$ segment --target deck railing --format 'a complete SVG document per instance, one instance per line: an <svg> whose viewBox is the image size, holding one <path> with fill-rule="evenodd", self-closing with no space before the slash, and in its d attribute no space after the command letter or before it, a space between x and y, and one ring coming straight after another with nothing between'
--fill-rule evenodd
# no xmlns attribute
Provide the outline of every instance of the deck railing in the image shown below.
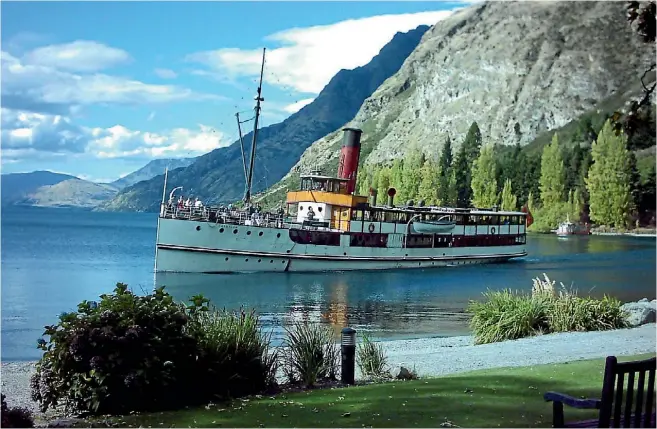
<svg viewBox="0 0 657 429"><path fill-rule="evenodd" d="M233 209L210 207L189 207L165 206L161 213L162 218L207 222L226 224L286 229L294 228L308 230L324 230L329 231L334 230L327 226L305 222L303 223L295 222L288 219L283 215L277 213L261 212L250 213L246 211Z"/></svg>

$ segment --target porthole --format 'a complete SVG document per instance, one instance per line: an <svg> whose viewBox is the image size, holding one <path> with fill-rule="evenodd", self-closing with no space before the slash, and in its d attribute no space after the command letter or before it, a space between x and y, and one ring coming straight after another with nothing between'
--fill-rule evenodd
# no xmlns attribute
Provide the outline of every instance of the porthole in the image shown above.
<svg viewBox="0 0 657 429"><path fill-rule="evenodd" d="M236 229L232 231L234 232L232 233L237 234L238 232L238 230Z"/></svg>
<svg viewBox="0 0 657 429"><path fill-rule="evenodd" d="M284 259L283 261L280 262L285 263Z"/></svg>
<svg viewBox="0 0 657 429"><path fill-rule="evenodd" d="M200 226L196 226L196 231L200 231L201 227Z"/></svg>
<svg viewBox="0 0 657 429"><path fill-rule="evenodd" d="M225 261L228 261L230 259L227 257L226 256Z"/></svg>
<svg viewBox="0 0 657 429"><path fill-rule="evenodd" d="M261 261L261 259L258 259L258 263L262 262Z"/></svg>
<svg viewBox="0 0 657 429"><path fill-rule="evenodd" d="M322 207L319 207L317 208L318 212L322 212L323 207L322 209Z"/></svg>
<svg viewBox="0 0 657 429"><path fill-rule="evenodd" d="M277 238L280 238L281 234L279 233L277 233Z"/></svg>
<svg viewBox="0 0 657 429"><path fill-rule="evenodd" d="M224 231L224 228L220 228L219 231L221 233L225 232Z"/></svg>
<svg viewBox="0 0 657 429"><path fill-rule="evenodd" d="M250 260L247 258L246 257L245 262L248 262Z"/></svg>
<svg viewBox="0 0 657 429"><path fill-rule="evenodd" d="M263 234L262 230L261 233L260 231L258 235L260 236L264 235Z"/></svg>
<svg viewBox="0 0 657 429"><path fill-rule="evenodd" d="M247 231L247 235L251 235L251 231Z"/></svg>
<svg viewBox="0 0 657 429"><path fill-rule="evenodd" d="M275 262L272 260L274 259L270 260L270 264L271 263Z"/></svg>
<svg viewBox="0 0 657 429"><path fill-rule="evenodd" d="M287 250L286 253L290 253L290 250Z"/></svg>
<svg viewBox="0 0 657 429"><path fill-rule="evenodd" d="M299 211L303 211L303 206L299 206Z"/></svg>

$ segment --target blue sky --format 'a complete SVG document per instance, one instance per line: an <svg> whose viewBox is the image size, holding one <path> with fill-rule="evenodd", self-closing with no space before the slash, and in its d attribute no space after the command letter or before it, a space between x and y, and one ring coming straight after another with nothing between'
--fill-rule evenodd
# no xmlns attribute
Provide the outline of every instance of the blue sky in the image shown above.
<svg viewBox="0 0 657 429"><path fill-rule="evenodd" d="M262 48L267 47L262 126L279 122L311 101L337 71L366 64L397 31L406 31L422 24L432 25L463 4L454 2L211 2L5 2L1 2L2 88L2 174L43 169L67 173L96 181L113 181L156 158L197 156L236 141L235 111L244 111L244 117L251 115Z"/></svg>

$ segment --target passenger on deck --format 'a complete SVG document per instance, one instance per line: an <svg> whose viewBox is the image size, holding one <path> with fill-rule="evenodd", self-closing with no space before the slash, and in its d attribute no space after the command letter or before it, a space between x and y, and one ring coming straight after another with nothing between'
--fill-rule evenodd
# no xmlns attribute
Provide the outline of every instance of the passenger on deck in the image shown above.
<svg viewBox="0 0 657 429"><path fill-rule="evenodd" d="M184 205L183 196L181 195L178 200L177 205L178 208L181 209L182 209Z"/></svg>
<svg viewBox="0 0 657 429"><path fill-rule="evenodd" d="M189 208L191 205L191 201L189 197L188 197L184 204L185 208Z"/></svg>
<svg viewBox="0 0 657 429"><path fill-rule="evenodd" d="M198 197L195 198L194 207L197 208L201 208L203 207L203 203L200 201Z"/></svg>

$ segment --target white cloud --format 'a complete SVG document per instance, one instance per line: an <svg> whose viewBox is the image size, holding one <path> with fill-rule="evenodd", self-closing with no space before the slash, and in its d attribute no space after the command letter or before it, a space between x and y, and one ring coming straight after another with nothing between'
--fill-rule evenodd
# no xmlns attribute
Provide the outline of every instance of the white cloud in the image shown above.
<svg viewBox="0 0 657 429"><path fill-rule="evenodd" d="M91 156L97 158L148 158L194 156L206 153L216 148L229 145L233 141L232 137L201 123L196 129L178 128L159 133L131 130L119 125L108 128L89 128L76 125L70 118L59 115L49 115L15 111L2 108L2 148L3 162L57 156Z"/></svg>
<svg viewBox="0 0 657 429"><path fill-rule="evenodd" d="M77 107L86 105L106 103L125 104L165 103L188 99L220 99L220 96L197 94L188 89L170 85L160 85L148 84L135 80L103 74L76 74L46 65L28 63L2 50L1 55L1 80L2 105L7 108L52 114L68 115ZM25 56L30 57L35 50Z"/></svg>
<svg viewBox="0 0 657 429"><path fill-rule="evenodd" d="M23 61L28 64L36 65L77 72L92 72L104 69L130 61L130 55L123 50L115 48L93 41L78 40L73 42L65 44L51 45L35 49L24 56Z"/></svg>
<svg viewBox="0 0 657 429"><path fill-rule="evenodd" d="M360 19L348 20L329 25L289 29L267 36L266 40L284 45L267 51L265 73L265 81L270 84L291 88L300 92L317 94L337 72L343 69L351 69L367 64L397 32L406 32L420 25L432 25L452 14L454 10L392 15L382 15ZM243 75L254 77L259 75L262 55L262 50L243 50L235 48L226 48L218 50L194 53L187 56L187 60L204 64L217 74L227 79L233 79L237 76Z"/></svg>
<svg viewBox="0 0 657 429"><path fill-rule="evenodd" d="M177 77L177 74L172 70L168 69L156 68L154 71L155 74L161 78L166 79L173 79Z"/></svg>
<svg viewBox="0 0 657 429"><path fill-rule="evenodd" d="M310 98L306 99L303 99L294 103L284 106L283 109L286 112L291 114L295 113L300 110L307 105L314 101L314 98Z"/></svg>

